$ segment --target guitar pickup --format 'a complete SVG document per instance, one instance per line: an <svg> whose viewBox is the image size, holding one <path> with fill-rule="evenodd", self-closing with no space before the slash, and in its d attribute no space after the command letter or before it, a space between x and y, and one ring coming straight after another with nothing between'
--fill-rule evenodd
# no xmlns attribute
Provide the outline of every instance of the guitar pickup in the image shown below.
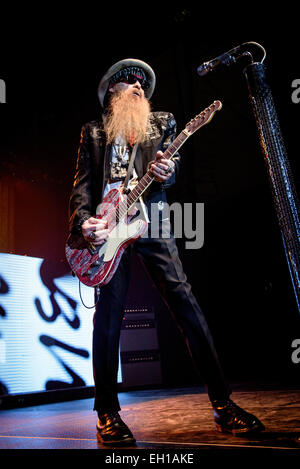
<svg viewBox="0 0 300 469"><path fill-rule="evenodd" d="M102 263L98 260L96 260L92 265L91 263L91 267L95 267L100 265Z"/></svg>
<svg viewBox="0 0 300 469"><path fill-rule="evenodd" d="M93 243L89 242L87 244L87 248L89 251L91 255L93 255L97 253L97 248Z"/></svg>

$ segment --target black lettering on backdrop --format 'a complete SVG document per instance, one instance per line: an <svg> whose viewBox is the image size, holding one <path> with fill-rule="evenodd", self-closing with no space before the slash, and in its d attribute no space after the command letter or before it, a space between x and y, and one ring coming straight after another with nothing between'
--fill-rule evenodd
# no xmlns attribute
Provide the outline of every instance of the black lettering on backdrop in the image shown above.
<svg viewBox="0 0 300 469"><path fill-rule="evenodd" d="M0 293L1 295L6 294L9 292L9 286L8 284L2 276L0 276ZM0 381L0 396L3 395L5 395L9 393L7 385L4 382ZM2 318L6 318L7 314L6 311L0 303L0 317ZM2 335L0 331L0 340Z"/></svg>
<svg viewBox="0 0 300 469"><path fill-rule="evenodd" d="M55 280L59 274L59 265L52 263L45 259L40 266L40 274L42 282L49 290L49 297L51 305L51 309L48 313L44 310L40 299L36 297L34 303L41 318L47 322L53 322L60 316L62 316L68 325L73 329L80 329L80 319L77 312L78 302L72 298L55 284ZM41 335L39 338L41 343L48 348L57 361L66 371L72 378L72 383L56 380L48 380L45 385L47 390L83 386L85 386L85 382L56 352L54 347L58 347L63 350L66 350L72 354L87 358L89 357L89 352L86 350L77 348L67 344L47 335ZM60 295L70 306L72 313L72 318L69 318L65 311L60 306L56 300L55 295Z"/></svg>
<svg viewBox="0 0 300 469"><path fill-rule="evenodd" d="M84 380L59 356L54 349L54 347L58 347L71 353L85 358L89 358L89 352L83 349L77 348L64 343L54 338L47 335L41 335L39 338L41 343L46 346L55 358L66 371L70 376L72 378L72 382L70 383L64 381L54 380L48 380L46 383L46 390L52 390L64 388L74 387L85 386Z"/></svg>

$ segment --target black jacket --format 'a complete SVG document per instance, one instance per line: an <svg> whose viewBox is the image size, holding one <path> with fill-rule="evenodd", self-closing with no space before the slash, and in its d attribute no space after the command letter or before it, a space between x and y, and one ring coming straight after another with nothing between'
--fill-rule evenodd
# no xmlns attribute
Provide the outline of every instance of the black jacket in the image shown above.
<svg viewBox="0 0 300 469"><path fill-rule="evenodd" d="M91 121L82 127L73 187L70 198L69 209L70 220L69 221L69 227L71 232L76 233L81 232L81 226L84 221L90 217L95 215L97 206L102 200L104 189L108 179L109 169L110 145L106 146L106 140L101 121ZM176 123L172 114L165 112L153 112L150 116L150 123L148 135L148 140L144 143L139 145L136 154L134 165L139 179L147 172L149 163L155 159L157 150L165 151L175 138L176 134ZM165 183L159 183L154 181L144 195L145 202L156 202L160 200L166 201L165 189L174 183L178 170L180 159L178 152L173 159L175 163L176 170L172 177Z"/></svg>

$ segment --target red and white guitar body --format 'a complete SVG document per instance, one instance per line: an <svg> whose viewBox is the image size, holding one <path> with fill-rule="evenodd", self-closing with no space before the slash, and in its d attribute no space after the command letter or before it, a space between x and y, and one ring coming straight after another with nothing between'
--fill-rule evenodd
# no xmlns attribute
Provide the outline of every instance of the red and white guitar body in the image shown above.
<svg viewBox="0 0 300 469"><path fill-rule="evenodd" d="M99 215L95 217L99 219L104 219L108 221L109 236L103 244L99 246L95 246L91 243L86 242L80 235L71 234L68 239L66 245L66 257L71 268L81 282L88 286L104 285L108 283L114 274L118 266L124 251L129 245L144 235L148 225L147 221L140 219L134 221L130 221L132 217L127 215L117 222L112 215L123 200L123 196L120 190L113 189L107 193L102 202Z"/></svg>

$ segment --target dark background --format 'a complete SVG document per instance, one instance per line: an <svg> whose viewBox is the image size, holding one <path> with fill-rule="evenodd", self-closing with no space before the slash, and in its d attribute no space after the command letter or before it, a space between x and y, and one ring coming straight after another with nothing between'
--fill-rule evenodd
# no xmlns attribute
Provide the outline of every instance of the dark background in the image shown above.
<svg viewBox="0 0 300 469"><path fill-rule="evenodd" d="M298 312L282 245L265 165L259 144L256 126L250 105L243 63L221 68L201 78L195 72L199 65L244 42L255 41L263 45L267 52L265 63L295 181L299 191L298 133L300 106L291 102L292 81L300 77L297 40L290 30L283 35L273 22L268 30L264 27L268 20L256 19L251 28L220 28L221 17L208 23L194 6L163 7L149 11L149 5L127 4L123 10L113 4L107 10L77 4L71 14L46 6L34 11L30 21L20 11L3 33L0 78L6 81L7 103L0 107L1 127L1 177L11 189L14 197L14 213L11 219L13 234L7 252L44 258L54 267L57 277L69 271L64 255L64 245L68 228L68 198L71 190L81 126L86 122L97 118L100 111L96 93L99 80L110 65L123 58L133 57L145 60L154 68L157 76L157 87L151 100L153 109L174 112L180 131L188 121L216 99L222 100L223 108L210 123L193 136L181 150L183 163L181 177L169 193L169 201L205 202L205 243L200 250L184 250L184 240L177 240L186 273L214 334L220 357L228 377L234 381L259 381L293 382L298 380L300 364L291 363L292 341L300 336ZM180 338L166 310L162 306L157 309L166 383L182 384L196 380ZM256 59L263 57L257 48Z"/></svg>

